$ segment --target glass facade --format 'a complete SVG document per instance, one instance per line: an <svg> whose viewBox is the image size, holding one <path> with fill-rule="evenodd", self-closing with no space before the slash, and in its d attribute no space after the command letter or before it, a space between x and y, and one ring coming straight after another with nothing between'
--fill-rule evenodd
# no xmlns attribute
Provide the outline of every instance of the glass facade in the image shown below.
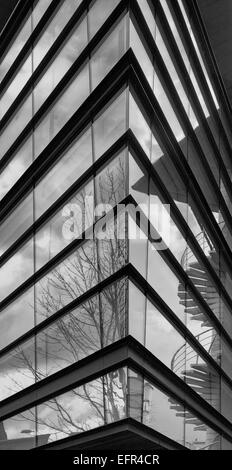
<svg viewBox="0 0 232 470"><path fill-rule="evenodd" d="M174 448L178 445L194 450L232 449L232 265L231 260L232 236L231 141L229 127L218 92L191 24L185 1L177 1L187 31L185 40L170 0L136 0L132 2L113 0L62 0L53 9L51 0L39 0L29 11L23 23L17 26L12 42L0 59L0 140L0 449L28 449L45 445L130 418L171 440ZM108 350L117 358L117 349L128 343L136 345L144 356L144 365L107 366L101 359ZM71 371L95 360L100 358L99 374L93 379L87 376L78 383L68 378ZM163 371L163 379L151 378L147 356ZM48 377L51 384L62 378L64 386L45 396ZM172 379L175 389L165 378L165 374ZM205 78L204 87L199 75L199 69ZM200 66L195 68L194 53ZM193 49L185 47L188 40Z"/></svg>

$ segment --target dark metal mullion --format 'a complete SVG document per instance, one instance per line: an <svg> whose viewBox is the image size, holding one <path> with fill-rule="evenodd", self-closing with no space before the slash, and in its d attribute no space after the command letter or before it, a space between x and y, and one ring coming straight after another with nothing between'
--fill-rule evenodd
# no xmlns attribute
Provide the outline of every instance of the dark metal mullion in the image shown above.
<svg viewBox="0 0 232 470"><path fill-rule="evenodd" d="M224 298L231 307L232 309L232 300L219 279L216 274L212 269L204 254L200 248L198 244L183 217L179 212L177 208L176 208L175 212L177 216L178 220L178 226L183 226L182 231L185 230L184 234L189 236L190 246L192 246L193 250L202 261L203 265L206 264L206 266L209 270L212 275L213 272L213 278L219 286L221 292L224 296ZM220 331L224 331L225 337L230 344L232 340L228 334L220 323L216 318L207 304L206 303L204 308L208 313L213 322L217 324ZM158 181L158 176L155 171L155 170L151 165L149 169L151 176L153 173L155 182ZM145 105L146 101L145 95L140 97L141 102ZM141 91L141 87L140 90L137 84L136 89ZM158 130L158 123L157 121L156 126ZM168 153L174 155L169 150ZM173 205L172 201L170 201L170 204ZM198 294L196 297L199 299ZM154 120L154 114L153 117ZM199 302L202 303L202 301Z"/></svg>
<svg viewBox="0 0 232 470"><path fill-rule="evenodd" d="M217 318L213 313L207 303L204 299L201 294L196 287L175 257L168 247L166 249L159 252L164 261L169 267L171 271L175 274L179 281L183 283L184 285L189 287L192 294L197 300L200 305L201 305L202 309L208 316L217 332L219 335L223 335L224 339L226 339L230 346L232 351L232 340L226 331ZM151 243L153 241L149 233L148 239ZM133 205L137 205L136 201L132 198ZM145 215L143 219L146 219Z"/></svg>
<svg viewBox="0 0 232 470"><path fill-rule="evenodd" d="M21 284L12 292L0 302L0 312L8 305L26 290L30 287L36 282L37 282L60 263L64 259L73 253L80 246L86 241L86 233L88 234L90 228L88 228L85 233L84 231L79 238L74 240L56 255L37 271L28 278ZM131 199L129 195L121 201L121 204L128 204ZM117 205L113 209L114 215L117 211Z"/></svg>
<svg viewBox="0 0 232 470"><path fill-rule="evenodd" d="M207 55L207 60L211 69L214 72L211 77L217 93L223 100L223 106L226 112L227 119L229 127L232 127L232 110L231 106L223 81L221 77L220 72L211 47L205 27L200 14L199 8L197 4L196 0L192 0L191 2L184 0L186 6L186 10L191 14L192 25L195 31L195 36L199 39L202 48L206 51Z"/></svg>
<svg viewBox="0 0 232 470"><path fill-rule="evenodd" d="M40 0L20 0L13 11L11 16L8 22L0 34L0 64L3 59L10 48L16 37L14 37L17 33L19 29L19 26L26 18L27 20L30 13L30 9L34 6L32 5L35 4Z"/></svg>
<svg viewBox="0 0 232 470"><path fill-rule="evenodd" d="M32 129L36 127L49 111L50 107L54 105L59 96L64 90L76 73L81 71L81 70L87 62L91 54L96 47L107 34L111 28L126 10L126 4L127 0L121 0L121 1L92 39L90 42L81 53L49 96L41 106L35 115L16 139L11 147L7 151L2 158L0 162L0 168L4 167L18 147L25 139L28 136Z"/></svg>
<svg viewBox="0 0 232 470"><path fill-rule="evenodd" d="M199 259L209 272L213 279L213 281L223 294L232 310L232 301L228 295L221 281L213 269L207 258L199 246L181 213L178 208L174 203L168 191L153 166L148 160L143 150L133 134L130 137L129 145L134 151L136 155L138 155L143 167L145 168L158 188L164 199L170 204L173 218L185 239L188 235L188 241L191 248L198 259ZM216 327L219 331L219 334L223 333L224 338L230 343L232 350L232 339L216 317L202 297L199 301L200 305L204 302L203 310L207 312ZM170 266L179 265L179 264L173 254ZM186 282L185 277L187 275L185 271L181 269L183 280L183 282ZM195 293L196 289L193 283ZM187 281L188 285L189 281Z"/></svg>
<svg viewBox="0 0 232 470"><path fill-rule="evenodd" d="M175 9L172 1L167 0L171 11L173 12L173 19L176 20L176 26L181 37L185 45L189 51L189 59L191 64L193 68L196 73L195 75L199 78L197 81L201 90L203 91L203 95L207 104L210 108L210 111L216 122L219 127L219 131L223 133L223 139L227 149L228 155L229 156L231 152L231 147L223 125L218 112L215 105L214 101L205 76L192 41L186 24L179 6L178 2L175 2ZM208 73L210 81L210 73ZM221 96L221 94L218 95Z"/></svg>
<svg viewBox="0 0 232 470"><path fill-rule="evenodd" d="M49 221L51 217L55 215L58 210L80 189L83 185L88 183L89 179L94 177L95 173L103 167L105 163L115 155L123 148L125 147L128 141L128 132L125 132L112 146L83 173L55 202L36 220L33 223L0 257L0 267L7 262L7 261L27 240L44 225Z"/></svg>
<svg viewBox="0 0 232 470"><path fill-rule="evenodd" d="M223 211L224 217L229 223L228 227L232 235L232 217L226 205L210 167L206 159L201 146L191 125L185 110L170 76L164 63L160 53L141 13L134 2L132 10L135 15L138 24L140 28L142 27L143 34L150 51L155 57L155 61L157 72L159 73L159 77L163 85L175 112L183 128L185 133L190 139L199 157L201 157L201 162L205 170L206 175L213 191L220 202L220 206Z"/></svg>
<svg viewBox="0 0 232 470"><path fill-rule="evenodd" d="M39 178L43 175L44 169L47 171L49 165L56 160L65 149L72 141L78 133L86 127L90 121L101 109L125 84L130 72L131 54L129 50L120 60L85 101L64 126L35 160L29 168L4 197L0 203L0 221L14 208L16 202L26 194L32 185L36 183Z"/></svg>
<svg viewBox="0 0 232 470"><path fill-rule="evenodd" d="M231 251L225 239L221 235L221 231L212 214L207 202L197 181L190 168L178 143L175 138L167 120L159 104L146 80L143 72L135 57L134 60L134 70L136 71L137 77L133 74L131 80L135 82L135 89L139 90L140 100L143 104L146 103L145 109L148 114L151 121L155 121L157 134L159 134L160 139L168 154L175 158L175 164L183 181L188 181L190 193L207 227L207 229L216 245L222 248L232 272ZM136 82L139 81L140 85Z"/></svg>
<svg viewBox="0 0 232 470"><path fill-rule="evenodd" d="M60 49L75 25L78 27L81 22L84 18L84 13L87 13L86 8L85 2L82 2L61 33L46 54L27 82L25 84L23 88L18 95L6 112L0 122L0 132L6 126L8 122L25 100L29 96L33 89L42 77L45 72L50 66L53 60L56 56ZM54 0L54 6L57 8L56 0ZM33 43L33 48L35 47L36 43ZM30 45L31 48L32 41ZM47 18L46 24L48 20ZM39 39L37 36L37 40Z"/></svg>
<svg viewBox="0 0 232 470"><path fill-rule="evenodd" d="M38 24L26 42L24 46L6 74L0 84L0 99L14 78L19 71L24 62L27 58L31 52L31 45L35 46L44 31L43 30L47 24L51 17L58 8L60 3L65 0L54 0L49 6L40 20ZM2 124L7 118L9 112L7 111L3 117L0 122L0 129L2 128ZM18 96L16 100L18 103L19 98L22 94L22 91ZM27 83L32 81L32 76L29 80ZM12 104L9 109L14 108Z"/></svg>
<svg viewBox="0 0 232 470"><path fill-rule="evenodd" d="M178 73L179 77L194 111L196 114L201 126L204 130L207 137L209 143L214 153L218 166L222 172L223 177L229 193L232 200L232 187L231 180L228 173L224 162L222 158L214 137L210 127L206 118L205 117L195 89L190 78L188 73L186 73L186 68L181 55L173 37L169 24L163 11L158 1L157 5L156 10L158 14L159 26L163 32L163 38L166 44L167 49L171 49L171 56L176 66Z"/></svg>
<svg viewBox="0 0 232 470"><path fill-rule="evenodd" d="M128 336L93 354L70 366L17 393L14 397L10 397L1 402L1 407L4 411L1 414L0 420L2 421L33 407L33 406L41 404L55 397L65 393L86 383L105 375L110 372L122 367L128 367L140 373L165 393L173 397L179 403L185 406L197 416L216 430L232 440L232 424L214 408L209 404L192 389L184 383L182 379L177 376L142 345L132 337ZM57 380L60 381L59 388L54 391L49 391L50 385ZM93 361L97 362L91 373L89 373L88 367ZM82 369L82 378L77 372ZM69 373L69 384L66 378ZM43 389L47 390L44 394Z"/></svg>
<svg viewBox="0 0 232 470"><path fill-rule="evenodd" d="M172 325L180 334L183 338L183 345L186 340L191 345L196 353L200 354L202 359L208 363L212 369L214 369L217 374L224 379L232 391L232 380L216 361L212 357L196 339L192 332L185 326L179 318L174 312L163 300L155 290L143 277L131 263L128 267L129 269L128 274L130 279L133 283L146 297L154 306L156 306L161 313Z"/></svg>
<svg viewBox="0 0 232 470"><path fill-rule="evenodd" d="M128 276L129 272L128 263L120 269L85 292L65 306L60 310L56 312L29 330L4 348L0 350L0 358L11 352L24 343L30 339L37 335L43 330L70 312L75 309L94 296L100 294L102 291L113 283L118 281Z"/></svg>

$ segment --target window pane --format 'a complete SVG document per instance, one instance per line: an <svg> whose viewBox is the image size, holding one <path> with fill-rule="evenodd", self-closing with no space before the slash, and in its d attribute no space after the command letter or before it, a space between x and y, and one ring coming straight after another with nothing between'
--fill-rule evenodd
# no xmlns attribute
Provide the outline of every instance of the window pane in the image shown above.
<svg viewBox="0 0 232 470"><path fill-rule="evenodd" d="M36 219L51 205L57 200L59 196L67 190L92 164L92 152L91 129L88 129L83 135L78 137L65 152L65 153L60 159L35 188L35 210L36 212L35 217Z"/></svg>
<svg viewBox="0 0 232 470"><path fill-rule="evenodd" d="M101 292L100 296L100 300L102 321L102 346L105 347L122 338L126 336L127 332L127 318L128 302L127 298L128 294L128 283L127 279L123 279L115 282Z"/></svg>
<svg viewBox="0 0 232 470"><path fill-rule="evenodd" d="M34 270L33 261L33 241L31 240L28 242L0 268L0 300L2 300L7 296L13 291L28 278L32 275Z"/></svg>
<svg viewBox="0 0 232 470"><path fill-rule="evenodd" d="M103 388L103 378L98 379L93 381L48 401L38 406L38 436L48 435L48 442L54 441L63 438L98 427L104 424Z"/></svg>
<svg viewBox="0 0 232 470"><path fill-rule="evenodd" d="M59 131L77 110L89 94L89 69L86 65L73 80L66 90L64 91L62 95L50 110L39 126L36 128L34 136L35 142L35 156L37 157Z"/></svg>
<svg viewBox="0 0 232 470"><path fill-rule="evenodd" d="M103 24L107 18L116 7L119 2L119 0L95 0L92 4L88 14L89 16L89 35L91 40L93 37Z"/></svg>
<svg viewBox="0 0 232 470"><path fill-rule="evenodd" d="M97 262L96 247L94 241L89 241L85 243L66 259L62 262L35 285L36 299L36 317L37 323L39 323L87 291L97 283Z"/></svg>
<svg viewBox="0 0 232 470"><path fill-rule="evenodd" d="M40 380L90 355L101 348L101 332L99 308L99 297L95 296L66 315L57 320L37 335L37 341L36 345L37 351L37 378Z"/></svg>
<svg viewBox="0 0 232 470"><path fill-rule="evenodd" d="M0 313L0 329L1 333L0 338L0 350L6 346L18 338L29 330L34 327L34 291L32 287L3 310Z"/></svg>
<svg viewBox="0 0 232 470"><path fill-rule="evenodd" d="M33 222L33 195L32 193L23 200L18 206L7 218L0 226L0 256L20 237Z"/></svg>
<svg viewBox="0 0 232 470"><path fill-rule="evenodd" d="M19 415L10 418L1 423L0 424L0 450L28 450L36 446L36 412L35 407L31 409L23 412ZM45 445L48 439L48 435L46 436L38 436L38 441L39 445Z"/></svg>
<svg viewBox="0 0 232 470"><path fill-rule="evenodd" d="M144 345L145 343L145 316L146 298L136 286L130 281L129 284L129 334Z"/></svg>
<svg viewBox="0 0 232 470"><path fill-rule="evenodd" d="M100 83L107 74L120 59L126 51L126 18L124 17L117 27L113 31L104 41L104 42L97 50L92 56L90 63L91 69L92 87L92 91Z"/></svg>
<svg viewBox="0 0 232 470"><path fill-rule="evenodd" d="M118 420L126 418L126 408L127 400L126 402L127 394L127 368L121 368L121 369L111 372L104 377L104 390L105 406L106 424L118 421Z"/></svg>
<svg viewBox="0 0 232 470"><path fill-rule="evenodd" d="M99 116L96 119L93 124L94 145L95 151L95 161L126 131L126 92L124 91L111 105L107 107L105 111Z"/></svg>
<svg viewBox="0 0 232 470"><path fill-rule="evenodd" d="M49 67L33 90L34 102L34 114L38 110L48 96L49 96L65 74L70 68L81 52L87 44L87 18L82 19L80 26L79 24L72 33L70 38L68 38L62 49L58 51L58 55L54 59Z"/></svg>
<svg viewBox="0 0 232 470"><path fill-rule="evenodd" d="M18 151L17 153L7 165L0 174L0 201L17 181L27 169L31 164L33 159L32 152L32 136L26 142Z"/></svg>
<svg viewBox="0 0 232 470"><path fill-rule="evenodd" d="M0 400L3 400L22 390L36 382L35 381L36 374L35 367L35 338L32 338L15 349L0 358Z"/></svg>
<svg viewBox="0 0 232 470"><path fill-rule="evenodd" d="M75 195L62 206L56 214L35 234L36 271L40 268L74 240L80 238L85 231L93 224L94 216L93 212L94 206L94 185L92 180L83 187L79 189Z"/></svg>

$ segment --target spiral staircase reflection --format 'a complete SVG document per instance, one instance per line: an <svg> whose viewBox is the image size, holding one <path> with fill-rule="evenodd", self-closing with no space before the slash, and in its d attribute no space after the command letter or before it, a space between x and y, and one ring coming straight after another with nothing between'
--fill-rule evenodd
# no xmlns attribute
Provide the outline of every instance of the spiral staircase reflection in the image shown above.
<svg viewBox="0 0 232 470"><path fill-rule="evenodd" d="M191 345L183 344L176 352L172 358L171 369L179 376L194 390L204 399L217 409L219 409L220 401L220 393L218 379L207 363L203 362L198 353L192 349ZM220 358L220 345L219 338L189 290L187 292L184 284L180 283L178 289L178 295L180 300L180 304L184 306L187 325L190 327L190 322L200 322L200 327L203 331L195 336L199 342L217 362ZM220 306L218 294L209 277L200 263L197 261L189 247L187 247L181 259L181 263L189 277L218 318L220 314ZM184 420L186 429L192 429L192 436L198 436L187 444L192 448L203 449L207 450L212 449L217 449L219 444L217 434L211 430L190 412L185 410L172 399L170 399L170 408L176 411L176 415ZM205 233L201 232L197 237L198 242L216 271L218 264L218 256ZM200 431L205 431L203 438L199 440Z"/></svg>

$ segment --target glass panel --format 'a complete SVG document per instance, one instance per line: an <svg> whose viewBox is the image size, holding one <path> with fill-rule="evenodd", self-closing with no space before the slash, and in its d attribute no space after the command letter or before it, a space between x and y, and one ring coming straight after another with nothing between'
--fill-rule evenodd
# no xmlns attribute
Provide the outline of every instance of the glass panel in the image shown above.
<svg viewBox="0 0 232 470"><path fill-rule="evenodd" d="M31 193L18 206L0 225L0 256L20 237L33 222L33 194Z"/></svg>
<svg viewBox="0 0 232 470"><path fill-rule="evenodd" d="M90 63L91 71L92 87L92 91L98 85L113 67L120 59L126 51L126 19L125 16L109 36L105 39L103 43L92 56Z"/></svg>
<svg viewBox="0 0 232 470"><path fill-rule="evenodd" d="M210 90L213 99L218 110L219 106L213 87L208 74L205 66L203 60L202 56L199 49L191 26L183 4L182 0L178 0L178 2L185 20L187 26L189 30L190 35L199 60L203 71Z"/></svg>
<svg viewBox="0 0 232 470"><path fill-rule="evenodd" d="M127 155L124 149L119 155L109 162L107 164L102 171L96 175L95 180L96 204L98 206L97 215L101 216L101 208L102 206L103 212L107 212L108 208L107 206L109 205L109 210L114 207L123 200L126 196L126 184L127 180L126 167L126 161Z"/></svg>
<svg viewBox="0 0 232 470"><path fill-rule="evenodd" d="M34 407L32 409L25 411L18 415L10 418L0 423L0 450L28 450L36 446L36 411ZM38 436L39 445L47 444L48 436L44 436Z"/></svg>
<svg viewBox="0 0 232 470"><path fill-rule="evenodd" d="M129 242L129 260L143 277L146 279L147 269L147 245L148 243L147 238L143 231L139 228L134 218L130 214L128 218Z"/></svg>
<svg viewBox="0 0 232 470"><path fill-rule="evenodd" d="M179 443L184 445L184 407L175 400L159 390L149 382L145 380L144 383L143 415L143 423Z"/></svg>
<svg viewBox="0 0 232 470"><path fill-rule="evenodd" d="M126 409L127 401L127 368L122 368L118 370L111 372L103 378L104 382L104 404L105 408L106 424L118 421L127 417Z"/></svg>
<svg viewBox="0 0 232 470"><path fill-rule="evenodd" d="M93 224L94 218L93 209L94 211L94 185L92 180L82 188L80 188L76 194L61 207L57 213L35 234L36 271L40 268L74 240L80 238L85 231Z"/></svg>
<svg viewBox="0 0 232 470"><path fill-rule="evenodd" d="M227 440L223 437L221 439L221 450L232 450L232 442L231 442Z"/></svg>
<svg viewBox="0 0 232 470"><path fill-rule="evenodd" d="M145 152L149 159L151 156L152 138L152 134L151 130L137 104L131 93L129 96L129 116L130 128L138 140L141 146Z"/></svg>
<svg viewBox="0 0 232 470"><path fill-rule="evenodd" d="M34 112L35 114L46 99L52 92L57 85L78 57L86 45L88 41L87 36L87 21L86 16L81 22L81 24L75 27L74 31L72 33L70 39L69 37L60 51L59 49L57 56L55 56L53 61L48 68L38 83L35 87L33 91L34 103Z"/></svg>
<svg viewBox="0 0 232 470"><path fill-rule="evenodd" d="M134 26L132 21L130 19L130 46L136 56L139 63L142 68L144 73L151 88L153 88L154 80L154 69L151 60L150 60L148 55L146 52L144 47Z"/></svg>
<svg viewBox="0 0 232 470"><path fill-rule="evenodd" d="M185 417L185 446L191 450L220 450L221 444L220 439L220 435L197 417L190 412L186 410Z"/></svg>
<svg viewBox="0 0 232 470"><path fill-rule="evenodd" d="M101 312L102 322L102 346L105 347L114 342L117 341L126 336L127 332L127 326L128 298L128 283L127 279L123 279L119 281L116 281L108 287L101 292L100 297Z"/></svg>
<svg viewBox="0 0 232 470"><path fill-rule="evenodd" d="M33 109L32 96L29 96L16 113L8 124L6 128L2 131L1 135L1 139L0 160L6 152L11 146L13 142L14 142L31 119L33 115Z"/></svg>
<svg viewBox="0 0 232 470"><path fill-rule="evenodd" d="M88 14L89 24L89 36L91 40L93 37L103 24L107 18L112 12L116 7L119 2L119 0L95 0L92 4Z"/></svg>
<svg viewBox="0 0 232 470"><path fill-rule="evenodd" d="M92 150L91 129L88 129L83 135L78 137L65 152L65 153L48 173L38 184L35 189L35 217L36 219L51 205L57 200L59 196L67 190L92 164Z"/></svg>
<svg viewBox="0 0 232 470"><path fill-rule="evenodd" d="M0 100L0 117L1 119L12 104L26 83L30 78L33 72L32 67L33 67L32 56L30 55L26 60L20 69L20 70L16 76L10 84L7 89L4 93Z"/></svg>
<svg viewBox="0 0 232 470"><path fill-rule="evenodd" d="M126 92L124 91L120 96L113 101L112 104L107 107L99 117L98 115L93 124L94 145L95 157L95 161L126 131Z"/></svg>
<svg viewBox="0 0 232 470"><path fill-rule="evenodd" d="M221 381L221 412L228 420L232 422L232 389L228 385L222 378Z"/></svg>
<svg viewBox="0 0 232 470"><path fill-rule="evenodd" d="M129 282L129 335L133 336L133 337L144 345L145 343L145 318L146 298L136 286L131 282Z"/></svg>
<svg viewBox="0 0 232 470"><path fill-rule="evenodd" d="M5 347L35 326L34 323L34 291L33 287L18 298L2 311L0 313L0 329L1 333L0 338L0 349Z"/></svg>
<svg viewBox="0 0 232 470"><path fill-rule="evenodd" d="M128 251L127 228L127 219L124 214L119 214L116 219L112 218L105 223L105 218L97 223L95 227L95 234L97 239L98 261L98 268L99 282L109 277L125 265L128 261Z"/></svg>
<svg viewBox="0 0 232 470"><path fill-rule="evenodd" d="M51 21L49 23L47 28L33 50L33 66L34 70L35 70L47 52L53 44L80 4L82 0L69 0L63 2L58 11Z"/></svg>
<svg viewBox="0 0 232 470"><path fill-rule="evenodd" d="M0 400L3 400L33 384L35 381L36 374L35 373L35 338L32 338L15 349L0 358Z"/></svg>
<svg viewBox="0 0 232 470"><path fill-rule="evenodd" d="M54 441L98 427L104 424L103 384L103 378L98 379L93 381L52 399L38 406L37 411L37 427L40 438L46 434L49 443L50 442Z"/></svg>
<svg viewBox="0 0 232 470"><path fill-rule="evenodd" d="M174 372L179 376L181 375L181 360L183 369L185 368L185 354L186 346L184 338L180 334L173 326L159 311L151 302L147 300L146 317L146 341L145 346L160 360L168 367L173 370L175 368ZM178 353L177 361L174 360ZM178 367L174 364L178 362Z"/></svg>
<svg viewBox="0 0 232 470"><path fill-rule="evenodd" d="M152 35L155 36L156 28L156 23L147 0L137 0L138 3L142 13L143 14L149 28Z"/></svg>
<svg viewBox="0 0 232 470"><path fill-rule="evenodd" d="M99 307L99 300L97 295L66 315L60 318L43 330L37 336L36 351L37 349L37 379L40 380L80 360L85 357L90 355L101 348L101 333Z"/></svg>
<svg viewBox="0 0 232 470"><path fill-rule="evenodd" d="M232 359L231 348L229 344L225 340L221 339L221 365L222 369L226 372L228 376L232 379Z"/></svg>
<svg viewBox="0 0 232 470"><path fill-rule="evenodd" d="M191 70L189 59L182 42L178 31L172 17L166 0L160 0L160 2L167 18L168 22L170 26L175 40L180 52L185 64L186 68L196 92L205 115L207 117L209 116L209 112L207 108L203 97L198 84L195 76L192 69Z"/></svg>
<svg viewBox="0 0 232 470"><path fill-rule="evenodd" d="M32 136L26 142L18 151L17 153L7 165L0 174L0 201L17 181L31 164L33 159L32 154L33 153L32 146Z"/></svg>
<svg viewBox="0 0 232 470"><path fill-rule="evenodd" d="M129 393L128 408L128 416L140 422L142 422L143 407L146 403L146 398L143 394L144 390L144 378L139 374L129 369L128 372L128 389Z"/></svg>
<svg viewBox="0 0 232 470"><path fill-rule="evenodd" d="M157 46L169 73L170 77L172 80L180 99L185 110L187 115L188 115L192 126L194 130L199 124L184 89L177 72L172 60L167 49L159 30L156 25L156 44Z"/></svg>
<svg viewBox="0 0 232 470"><path fill-rule="evenodd" d="M18 33L14 38L13 42L9 50L3 59L0 64L0 81L2 81L4 77L12 65L18 55L23 48L25 44L32 32L32 23L31 16L29 16L29 17L24 24ZM40 3L42 2L37 2Z"/></svg>
<svg viewBox="0 0 232 470"><path fill-rule="evenodd" d="M35 130L34 138L35 146L35 156L37 157L71 117L80 106L89 94L89 67L85 66L74 79L73 77L72 83L68 85L68 87L62 94L58 100L49 111L47 115Z"/></svg>
<svg viewBox="0 0 232 470"><path fill-rule="evenodd" d="M39 0L36 5L33 9L32 13L30 14L31 10L28 11L30 15L24 24L13 39L12 45L0 64L0 82L6 74L20 52L23 48L25 44L32 32L35 28L47 9L51 2L51 0Z"/></svg>
<svg viewBox="0 0 232 470"><path fill-rule="evenodd" d="M186 291L186 287L183 283L174 273L170 268L167 263L160 254L161 252L155 250L150 242L148 242L148 281L150 284L178 317L179 317L182 322L185 323L185 307Z"/></svg>
<svg viewBox="0 0 232 470"><path fill-rule="evenodd" d="M93 241L87 241L71 255L63 261L35 285L36 301L36 322L39 323L62 308L94 286L98 280L98 276L96 246Z"/></svg>
<svg viewBox="0 0 232 470"><path fill-rule="evenodd" d="M33 241L31 240L18 250L16 254L11 257L0 269L0 302L13 291L28 278L32 275L34 271L33 260Z"/></svg>

